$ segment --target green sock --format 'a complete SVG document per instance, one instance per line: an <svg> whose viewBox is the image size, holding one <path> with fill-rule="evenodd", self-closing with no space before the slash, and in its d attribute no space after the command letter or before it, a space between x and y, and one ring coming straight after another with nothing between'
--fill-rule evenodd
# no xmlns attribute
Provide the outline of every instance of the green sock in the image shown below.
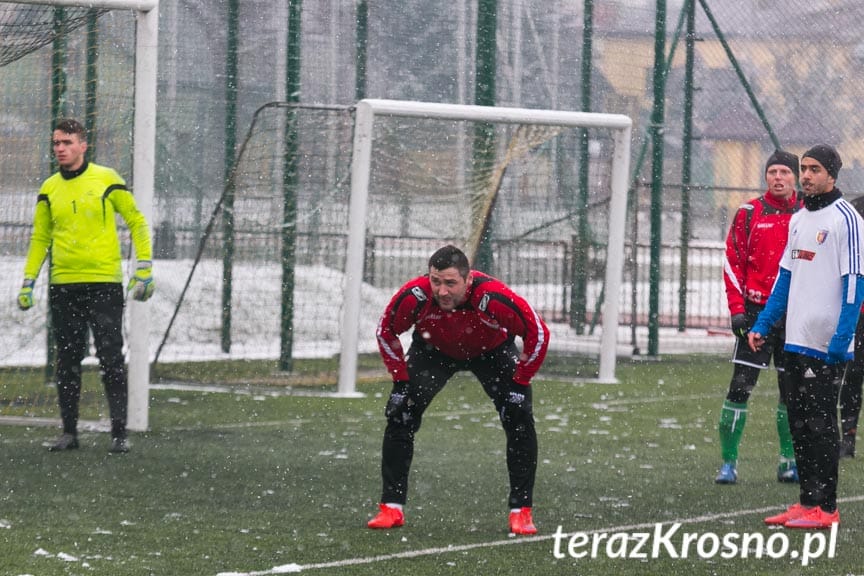
<svg viewBox="0 0 864 576"><path fill-rule="evenodd" d="M789 421L787 407L782 404L778 404L776 412L776 421L780 450L780 458L784 461L794 461L795 456L791 433L789 425Z"/></svg>
<svg viewBox="0 0 864 576"><path fill-rule="evenodd" d="M725 400L722 407L719 424L719 429L722 457L724 462L733 462L737 461L739 444L742 436L747 417L747 403L736 403Z"/></svg>

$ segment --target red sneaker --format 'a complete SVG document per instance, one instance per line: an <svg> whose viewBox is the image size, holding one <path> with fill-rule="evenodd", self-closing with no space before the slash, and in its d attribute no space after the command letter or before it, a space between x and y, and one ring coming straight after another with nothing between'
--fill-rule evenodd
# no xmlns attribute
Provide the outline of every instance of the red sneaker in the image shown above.
<svg viewBox="0 0 864 576"><path fill-rule="evenodd" d="M532 509L529 507L523 507L517 512L511 512L509 518L510 532L519 535L532 535L538 533L532 519Z"/></svg>
<svg viewBox="0 0 864 576"><path fill-rule="evenodd" d="M805 514L797 518L791 519L784 524L785 528L796 529L830 529L834 523L839 524L840 521L838 509L831 513L823 511L821 507L817 506L806 511Z"/></svg>
<svg viewBox="0 0 864 576"><path fill-rule="evenodd" d="M789 521L800 517L807 513L810 509L796 503L788 508L786 511L777 515L771 516L764 519L764 523L767 525L783 526Z"/></svg>
<svg viewBox="0 0 864 576"><path fill-rule="evenodd" d="M379 503L380 512L371 520L367 524L368 527L374 529L387 529L404 526L404 515L402 510Z"/></svg>

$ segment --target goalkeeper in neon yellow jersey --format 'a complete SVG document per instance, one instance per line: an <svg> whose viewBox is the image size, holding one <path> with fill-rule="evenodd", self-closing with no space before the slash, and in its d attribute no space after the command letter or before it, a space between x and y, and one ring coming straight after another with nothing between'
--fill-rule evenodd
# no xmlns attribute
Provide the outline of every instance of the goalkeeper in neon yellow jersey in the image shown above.
<svg viewBox="0 0 864 576"><path fill-rule="evenodd" d="M60 451L78 448L77 428L81 381L81 364L88 351L88 328L92 333L110 412L112 439L109 452L124 453L129 451L126 431L128 391L127 373L124 361L122 327L124 300L121 247L119 242L115 215L120 215L130 230L137 260L137 270L128 285L129 293L137 300L146 301L154 291L149 227L124 181L113 169L86 161L87 139L83 126L75 120L63 119L56 124L52 140L53 150L60 170L42 183L37 199L30 243L24 270L24 279L17 303L23 311L33 306L33 286L44 262L50 255L49 286L49 305L57 351L56 378L63 433L48 450Z"/></svg>

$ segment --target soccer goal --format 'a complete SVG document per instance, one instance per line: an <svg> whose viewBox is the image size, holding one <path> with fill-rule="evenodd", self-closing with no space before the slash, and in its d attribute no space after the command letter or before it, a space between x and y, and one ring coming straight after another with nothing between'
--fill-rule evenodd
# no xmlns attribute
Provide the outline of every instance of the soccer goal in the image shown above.
<svg viewBox="0 0 864 576"><path fill-rule="evenodd" d="M394 289L410 278L390 271L407 269L394 263L407 261L414 276L424 274L426 260L433 250L448 241L460 244L472 258L487 250L493 273L526 296L548 321L567 303L575 266L569 241L575 235L575 214L590 219L597 236L591 245L604 252L598 276L589 280L597 317L601 322L598 381L615 382L619 300L624 259L626 205L632 120L622 115L380 100L371 99L358 102L355 113L347 250L343 296L340 367L337 395L356 396L357 360L361 337L368 343L368 335L360 334L361 318L383 312L362 310L364 289L371 282ZM588 155L587 174L591 192L577 200L577 174L586 157L579 153L586 138ZM386 246L370 245L370 236L393 238ZM494 239L485 248L481 238Z"/></svg>
<svg viewBox="0 0 864 576"><path fill-rule="evenodd" d="M156 117L158 11L159 0L17 0L10 2L0 1L3 42L2 65L26 68L26 72L13 71L8 75L17 81L24 77L40 79L31 88L31 94L44 94L50 91L51 65L42 66L51 59L37 56L38 65L27 64L27 58L44 46L50 46L54 38L72 31L73 26L64 26L55 9L66 9L65 16L78 15L80 20L87 11L123 10L136 12L135 34L134 91L131 133L133 137L131 167L131 182L139 208L151 223L154 191ZM129 406L128 429L138 431L148 429L149 365L148 343L150 316L146 305L130 300L127 325L135 328L128 330L127 342L129 353ZM23 133L41 135L41 141L47 140L44 134L50 132L50 115L35 106L32 96L26 106L16 107L8 119ZM24 190L31 190L46 174L38 172L42 163L40 157L26 174L3 174L7 186L14 181L14 189L7 198L7 210L11 210L12 194L25 196ZM11 81L4 80L6 92L11 93L14 88ZM44 291L45 271L36 288ZM124 141L118 148L129 151L129 143ZM20 262L15 267L14 274L20 275ZM47 298L43 292L41 299L42 307ZM35 320L38 308L29 315ZM32 212L32 202L27 201L28 210ZM44 330L44 308L41 322Z"/></svg>

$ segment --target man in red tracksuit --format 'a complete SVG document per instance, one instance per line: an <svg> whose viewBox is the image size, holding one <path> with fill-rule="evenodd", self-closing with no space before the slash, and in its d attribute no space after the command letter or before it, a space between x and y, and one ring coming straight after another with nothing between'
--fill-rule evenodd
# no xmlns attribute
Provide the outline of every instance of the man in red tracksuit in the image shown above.
<svg viewBox="0 0 864 576"><path fill-rule="evenodd" d="M796 483L798 478L785 398L785 377L783 351L785 336L783 321L771 331L768 342L757 353L751 350L747 341L747 334L767 301L778 273L780 260L787 242L789 223L793 213L797 212L801 203L795 188L799 170L798 156L778 149L767 160L764 174L768 187L765 194L742 205L736 213L727 237L724 276L732 329L736 337L733 374L720 414L719 425L722 465L714 481L719 484L733 484L737 482L737 466L738 450L747 417L747 403L762 369L768 368L772 357L778 378L779 400L776 411L776 423L779 441L778 481Z"/></svg>
<svg viewBox="0 0 864 576"><path fill-rule="evenodd" d="M406 501L409 472L413 456L414 437L421 424L423 414L435 396L457 371L470 371L476 376L495 406L507 438L507 464L510 482L509 515L510 532L517 534L536 534L531 512L537 458L537 441L533 416L531 380L544 361L549 341L549 329L531 306L501 281L470 268L466 255L455 246L446 246L433 253L428 264L429 274L408 281L391 299L379 323L377 337L382 358L394 382L385 411L387 422L383 441L381 466L383 487L379 513L367 523L370 528L387 529L404 525L403 507ZM403 351L399 336L413 327L412 343L406 355ZM517 336L522 342L521 353L514 341Z"/></svg>

